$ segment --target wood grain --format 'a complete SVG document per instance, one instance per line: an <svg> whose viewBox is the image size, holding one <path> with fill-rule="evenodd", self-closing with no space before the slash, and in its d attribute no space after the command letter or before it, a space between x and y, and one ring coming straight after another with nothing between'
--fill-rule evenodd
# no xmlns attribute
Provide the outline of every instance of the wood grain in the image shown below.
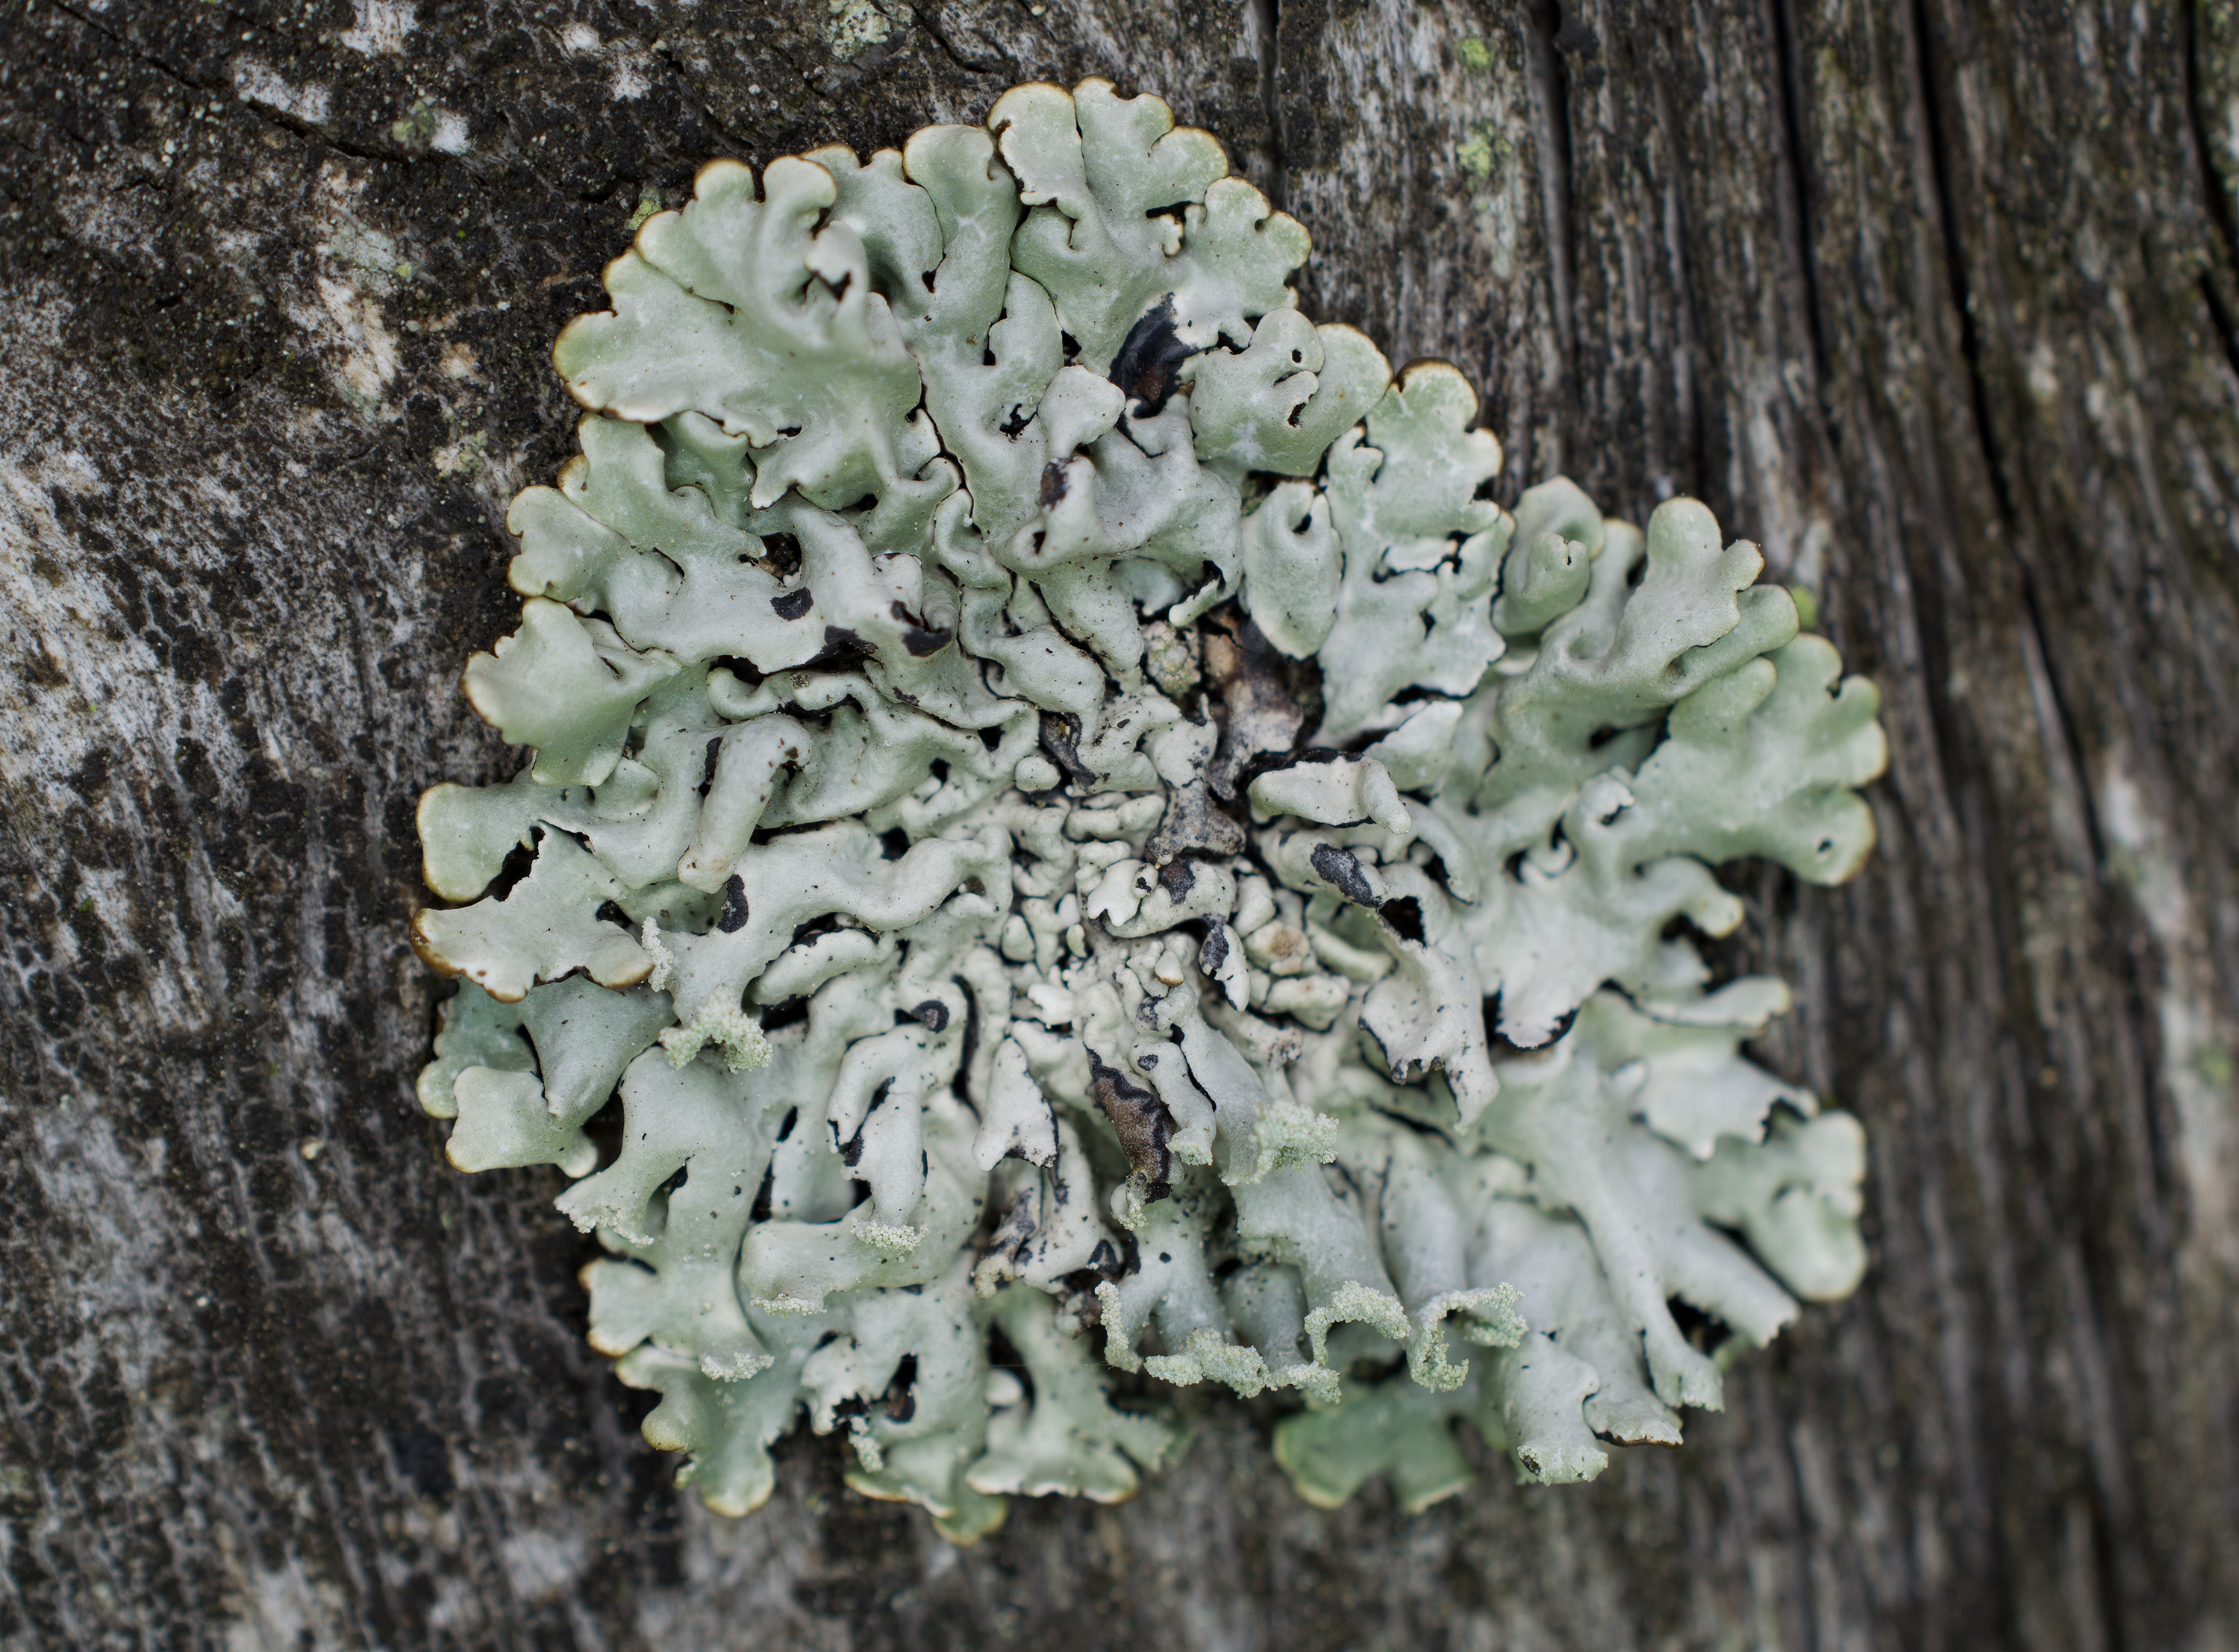
<svg viewBox="0 0 2239 1652"><path fill-rule="evenodd" d="M2224 3L1931 0L1104 0L881 2L887 38L840 62L810 0L14 3L0 10L0 1647L720 1647L2206 1649L2239 1644L2238 1265L2239 798L2232 762L2239 654L2239 275L2229 191L2239 34ZM456 1175L409 1096L433 1005L402 933L419 894L410 807L433 779L497 773L504 754L455 695L464 655L503 629L504 501L557 468L571 418L544 357L644 200L677 202L704 158L895 142L930 119L976 119L1006 84L1095 74L1165 96L1314 233L1304 304L1469 373L1509 454L1508 492L1559 469L1629 513L1692 492L1816 597L1846 657L1881 681L1894 754L1870 868L1832 894L1752 871L1731 965L1778 968L1800 991L1764 1058L1857 1109L1872 1139L1868 1284L1744 1368L1678 1451L1627 1451L1596 1486L1519 1490L1492 1465L1470 1494L1405 1520L1377 1488L1328 1515L1300 1504L1266 1458L1267 1413L1193 1400L1187 1459L1120 1509L1027 1502L979 1549L951 1549L914 1514L847 1496L828 1442L787 1444L774 1503L740 1523L708 1517L634 1433L644 1407L582 1343L581 1244L535 1174Z"/></svg>

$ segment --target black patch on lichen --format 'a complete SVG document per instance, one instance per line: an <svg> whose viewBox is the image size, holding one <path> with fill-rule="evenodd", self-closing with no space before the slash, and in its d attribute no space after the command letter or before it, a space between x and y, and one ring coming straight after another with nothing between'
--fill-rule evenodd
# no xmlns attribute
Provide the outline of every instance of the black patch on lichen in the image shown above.
<svg viewBox="0 0 2239 1652"><path fill-rule="evenodd" d="M1359 863L1351 853L1325 843L1315 846L1309 859L1315 872L1352 902L1372 908L1377 905L1374 892Z"/></svg>
<svg viewBox="0 0 2239 1652"><path fill-rule="evenodd" d="M1153 865L1164 866L1184 854L1203 854L1223 859L1242 852L1246 839L1239 825L1213 802L1207 781L1197 777L1181 788L1170 790L1165 814L1146 844L1145 853Z"/></svg>
<svg viewBox="0 0 2239 1652"><path fill-rule="evenodd" d="M1418 945L1424 943L1425 936L1422 911L1418 900L1410 895L1385 902L1378 910L1382 921L1403 940Z"/></svg>
<svg viewBox="0 0 2239 1652"><path fill-rule="evenodd" d="M728 671L747 688L758 687L764 680L766 675L748 660L736 655L716 655L708 661L709 674L719 669Z"/></svg>
<svg viewBox="0 0 2239 1652"><path fill-rule="evenodd" d="M795 670L840 670L872 656L875 651L858 634L846 627L827 624L825 628L823 648Z"/></svg>
<svg viewBox="0 0 2239 1652"><path fill-rule="evenodd" d="M969 983L960 975L952 975L951 981L959 990L963 1005L963 1023L960 1030L957 1078L953 1085L960 1087L973 1069L973 1062L980 1036L980 1005Z"/></svg>
<svg viewBox="0 0 2239 1652"><path fill-rule="evenodd" d="M482 898L487 899L502 899L534 871L538 848L517 842L508 853L496 875L482 892Z"/></svg>
<svg viewBox="0 0 2239 1652"><path fill-rule="evenodd" d="M1667 1299L1667 1307L1677 1327L1691 1346L1700 1352L1714 1357L1733 1334L1731 1326L1721 1317L1675 1296Z"/></svg>
<svg viewBox="0 0 2239 1652"><path fill-rule="evenodd" d="M1091 1050L1092 1082L1090 1094L1112 1123L1131 1168L1144 1179L1144 1198L1154 1202L1170 1196L1172 1179L1172 1158L1167 1146L1173 1126L1172 1116L1157 1096L1116 1068L1107 1065Z"/></svg>
<svg viewBox="0 0 2239 1652"><path fill-rule="evenodd" d="M948 629L928 626L920 615L913 613L900 600L894 600L890 607L891 616L902 622L904 627L901 635L905 647L914 658L923 658L937 651L950 640L953 634Z"/></svg>
<svg viewBox="0 0 2239 1652"><path fill-rule="evenodd" d="M803 587L771 599L771 607L780 619L788 621L798 620L809 612L814 603L814 592L808 587Z"/></svg>
<svg viewBox="0 0 2239 1652"><path fill-rule="evenodd" d="M838 1154L847 1167L854 1168L860 1161L863 1148L860 1125L854 1135L844 1143L837 1141L837 1125L832 1126ZM875 1098L872 1109L867 1110L866 1120L870 1111L875 1111ZM886 1086L881 1085L880 1094L883 1094Z"/></svg>
<svg viewBox="0 0 2239 1652"><path fill-rule="evenodd" d="M1226 607L1208 618L1199 634L1206 677L1221 696L1222 737L1206 778L1214 794L1226 800L1241 794L1254 774L1290 752L1308 720L1308 708L1286 679L1286 664L1249 620Z"/></svg>
<svg viewBox="0 0 2239 1652"><path fill-rule="evenodd" d="M1175 330L1172 295L1168 295L1136 322L1117 353L1109 377L1126 394L1133 416L1153 418L1162 411L1175 388L1175 376L1181 365L1197 350L1179 340Z"/></svg>
<svg viewBox="0 0 2239 1652"><path fill-rule="evenodd" d="M725 907L717 922L718 930L725 933L734 933L745 926L749 917L749 908L741 875L734 872L724 885Z"/></svg>
<svg viewBox="0 0 2239 1652"><path fill-rule="evenodd" d="M750 1220L756 1223L769 1220L774 1213L774 1162L766 1168L750 1211Z"/></svg>
<svg viewBox="0 0 2239 1652"><path fill-rule="evenodd" d="M888 1419L896 1423L907 1423L914 1417L915 1408L914 1382L917 1375L917 1361L914 1355L905 1355L900 1362L884 1397L884 1408Z"/></svg>
<svg viewBox="0 0 2239 1652"><path fill-rule="evenodd" d="M779 533L762 535L766 562L779 577L788 578L798 571L802 562L802 553L797 537L790 534Z"/></svg>
<svg viewBox="0 0 2239 1652"><path fill-rule="evenodd" d="M1499 1030L1501 995L1498 991L1484 999L1482 1006L1484 1026L1492 1053L1496 1058L1523 1054L1549 1047L1565 1037L1579 1014L1579 1008L1575 1007L1558 1019L1547 1039L1537 1045L1522 1045L1505 1037Z"/></svg>
<svg viewBox="0 0 2239 1652"><path fill-rule="evenodd" d="M807 1015L808 998L805 995L787 999L763 1011L761 1018L761 1025L766 1033L805 1021Z"/></svg>
<svg viewBox="0 0 2239 1652"><path fill-rule="evenodd" d="M1083 763L1079 754L1080 721L1072 713L1043 712L1040 717L1040 746L1066 776L1086 789L1096 786L1099 777Z"/></svg>

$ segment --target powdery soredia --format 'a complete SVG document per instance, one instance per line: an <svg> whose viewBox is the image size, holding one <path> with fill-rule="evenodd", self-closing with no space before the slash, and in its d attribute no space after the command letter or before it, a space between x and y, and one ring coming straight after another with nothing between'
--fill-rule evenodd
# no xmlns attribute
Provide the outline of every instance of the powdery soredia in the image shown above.
<svg viewBox="0 0 2239 1652"><path fill-rule="evenodd" d="M1291 308L1308 239L1158 102L1096 82L1008 92L981 129L937 126L864 162L845 149L702 170L690 205L652 218L605 276L615 308L567 328L555 360L581 404L581 456L511 508L521 627L466 667L466 694L533 762L507 785L434 787L418 814L434 906L413 927L423 959L461 980L419 1088L462 1170L551 1164L575 1179L560 1205L610 1254L585 1269L594 1343L662 1401L644 1424L718 1511L745 1513L771 1492L770 1443L798 1424L849 1435L858 1491L920 1503L958 1540L991 1530L1012 1493L1125 1498L1178 1437L1162 1416L1111 1403L1107 1371L1300 1397L1274 1448L1306 1497L1329 1505L1380 1473L1411 1510L1464 1484L1459 1419L1540 1482L1591 1478L1614 1443L1678 1441L1679 1409L1720 1404L1720 1365L1673 1317L1676 1300L1761 1345L1809 1299L1842 1297L1859 1279L1860 1129L1739 1053L1789 996L1777 979L1711 980L1679 923L1722 936L1743 916L1709 866L1764 855L1822 885L1850 876L1874 835L1856 788L1884 766L1876 700L1697 502L1665 503L1641 533L1558 479L1492 503L1501 454L1459 373L1432 362L1394 378L1368 340ZM584 1125L620 1092L619 1156L605 1164Z"/></svg>

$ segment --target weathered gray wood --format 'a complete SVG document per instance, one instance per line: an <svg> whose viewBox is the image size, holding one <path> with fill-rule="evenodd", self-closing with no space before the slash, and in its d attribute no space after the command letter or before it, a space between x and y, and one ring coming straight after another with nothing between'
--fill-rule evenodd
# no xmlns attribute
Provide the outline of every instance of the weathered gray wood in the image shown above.
<svg viewBox="0 0 2239 1652"><path fill-rule="evenodd" d="M0 12L0 812L7 955L0 997L0 1646L788 1646L2206 1648L2239 1643L2239 1326L2235 709L2239 252L2218 167L2238 163L2239 31L2229 6L2080 0L1590 0L890 3L887 39L841 63L825 3L19 3ZM557 466L571 422L543 355L648 191L674 202L703 157L894 141L930 119L975 119L1005 84L1095 72L1166 96L1315 233L1306 307L1472 375L1518 486L1559 468L1631 512L1687 490L1817 594L1845 654L1883 682L1894 753L1873 866L1832 896L1757 875L1735 962L1771 962L1801 989L1767 1058L1856 1107L1871 1131L1873 1275L1853 1304L1814 1313L1671 1453L1630 1452L1593 1488L1478 1489L1409 1521L1374 1489L1334 1515L1303 1507L1266 1459L1263 1416L1206 1405L1186 1462L1119 1509L1027 1503L979 1550L951 1550L914 1514L847 1496L823 1442L787 1448L777 1499L743 1523L707 1517L634 1432L643 1409L581 1342L581 1244L536 1175L456 1176L408 1095L432 1012L402 926L418 897L410 805L433 778L495 772L502 754L453 693L464 655L502 629L503 501Z"/></svg>

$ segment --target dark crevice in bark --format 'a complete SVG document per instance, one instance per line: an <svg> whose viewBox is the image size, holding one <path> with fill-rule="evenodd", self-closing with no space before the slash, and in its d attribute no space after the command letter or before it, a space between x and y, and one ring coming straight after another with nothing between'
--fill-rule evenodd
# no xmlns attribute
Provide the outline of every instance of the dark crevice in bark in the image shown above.
<svg viewBox="0 0 2239 1652"><path fill-rule="evenodd" d="M2061 758L2068 773L2096 871L2109 865L2103 831L2090 781L2084 746L2070 703L2043 643L2049 634L2034 581L2023 567L2018 582L2029 632L2026 641L2043 675L2062 747ZM2062 776L2052 775L2050 781L2057 785Z"/></svg>
<svg viewBox="0 0 2239 1652"><path fill-rule="evenodd" d="M939 48L947 60L968 73L977 75L1004 73L1004 65L978 63L959 51L938 24L937 16L931 6L913 4L912 13L915 20Z"/></svg>
<svg viewBox="0 0 2239 1652"><path fill-rule="evenodd" d="M1981 822L1973 817L1976 782L1972 747L1952 697L1952 663L1955 657L1948 599L1931 551L1923 547L1917 555L1909 556L1924 662L1923 700L1936 742L1935 755L1947 794L1968 813L1969 837L1981 840ZM1937 220L1932 229L1945 264L1946 294L1963 330L1963 353L1970 370L1970 408L1978 428L1977 443L1987 452L1987 435L1980 432L1987 408L1979 374L1972 374L1973 358L1963 342L1972 336L1958 234L1952 222L1947 163L1934 89L1930 41L1932 25L1924 0L1910 0L1899 13L1909 28L1914 93L1924 129L1919 133L1930 196L1925 204ZM1990 478L2000 521L2010 518L1994 467ZM1994 923L2001 935L2010 934L2010 917L1994 899Z"/></svg>
<svg viewBox="0 0 2239 1652"><path fill-rule="evenodd" d="M403 151L384 151L368 149L345 141L284 110L249 103L238 104L262 120L314 140L336 151L370 163L412 166L424 160L451 158L447 156L415 156Z"/></svg>
<svg viewBox="0 0 2239 1652"><path fill-rule="evenodd" d="M1935 23L1926 0L1910 0L1918 97L1926 129L1933 199L1949 295L1959 334L1960 354L1968 374L1976 439L1995 498L1998 520L2010 530L2015 515L2011 494L1997 448L1990 412L1989 383L1982 367L1983 345L1976 320L1964 247L1955 204L1949 123L1943 103L1943 70L1945 65L1939 61Z"/></svg>
<svg viewBox="0 0 2239 1652"><path fill-rule="evenodd" d="M2199 289L2227 362L2236 377L2239 377L2239 320L2217 289L2213 273L2203 273L2199 279Z"/></svg>
<svg viewBox="0 0 2239 1652"><path fill-rule="evenodd" d="M195 98L218 98L256 119L319 143L336 151L369 163L412 165L417 158L404 151L378 151L355 145L286 111L237 96L231 85L201 83L137 46L91 16L56 0L48 0L54 8L111 43L132 60L148 67Z"/></svg>
<svg viewBox="0 0 2239 1652"><path fill-rule="evenodd" d="M156 71L172 83L199 96L217 95L220 89L203 85L165 62L146 51L95 17L58 0L48 0L56 11L70 17L120 49L129 58Z"/></svg>
<svg viewBox="0 0 2239 1652"><path fill-rule="evenodd" d="M1573 313L1575 255L1571 229L1571 162L1567 67L1554 43L1560 24L1558 0L1531 0L1524 13L1522 32L1526 72L1535 121L1552 309L1566 379L1574 380L1577 373L1576 330Z"/></svg>
<svg viewBox="0 0 2239 1652"><path fill-rule="evenodd" d="M2035 657L2056 723L2043 737L2059 741L2060 750L2046 778L2048 795L2065 780L2096 866L2104 864L2103 835L2089 783L2084 753L2070 701L2044 640L2049 634L2030 562L2021 548L2022 526L1992 415L1992 395L1955 188L1952 132L1958 123L1946 100L1956 61L1945 55L1927 0L1910 0L1917 91L1929 154L1929 176L1950 301L1958 330L1959 355L1966 371L1976 444L2013 568L2023 648ZM2094 1571L2090 1606L2095 1644L2116 1652L2124 1645L2122 1622L2125 1595L2093 1557L2086 1560ZM2016 958L2030 928L2005 879L1993 880L1987 906L1999 957ZM2003 972L2016 1035L2043 1024L2045 1006L2037 1002L2027 972L2010 967ZM2017 1419L2004 1416L1991 1423L1996 1446L2010 1453L2019 1447L2011 1432ZM1998 1595L2010 1628L2014 1608L2010 1588ZM1941 694L1936 696L1939 720L1951 713ZM2010 1577L2013 1569L2001 1552L1998 1569ZM2105 1538L2096 1529L2089 1539L2095 1551ZM2094 1527L2104 1524L2103 1513L2094 1513ZM2101 1498L2111 1489L2102 1483L2095 1489Z"/></svg>
<svg viewBox="0 0 2239 1652"><path fill-rule="evenodd" d="M1807 141L1804 76L1793 0L1770 0L1767 7L1778 76L1778 110L1784 146L1783 168L1787 191L1782 208L1783 226L1793 249L1792 257L1804 289L1804 316L1812 357L1815 392L1827 383L1828 353L1817 269L1814 178Z"/></svg>
<svg viewBox="0 0 2239 1652"><path fill-rule="evenodd" d="M2103 1494L2089 1499L2089 1542L2095 1586L2092 1597L2106 1652L2129 1652L2130 1642L2123 1629L2124 1615L2114 1606L2125 1595L2119 1577L2123 1569L2115 1535L2132 1523L2111 1518ZM2096 1277L2093 1282L2095 1293L2102 1288Z"/></svg>
<svg viewBox="0 0 2239 1652"><path fill-rule="evenodd" d="M2225 282L2239 281L2239 216L2236 216L2230 196L2215 166L2213 149L2202 97L2200 24L2193 5L2176 7L2176 25L2180 30L2187 134L2208 218L2214 229L2219 263ZM2212 267L2199 277L2199 287L2226 359L2235 375L2239 377L2239 322Z"/></svg>
<svg viewBox="0 0 2239 1652"><path fill-rule="evenodd" d="M2013 564L2025 636L2023 640L2043 678L2056 726L2045 733L2061 745L2058 757L2096 867L2105 865L2104 833L2089 780L2089 764L2071 700L2045 639L2050 635L2034 571L2017 544L2022 530L1993 423L1990 389L1951 173L1953 153L1944 100L1946 63L1939 55L1937 35L1925 0L1912 0L1918 96L1926 127L1936 212L1949 292L1959 333L1960 355L1967 372L1976 441ZM2001 901L1998 910L2001 933L2015 933L2013 915ZM2027 995L2026 982L2012 979L2010 990ZM1950 714L1939 696L1939 714Z"/></svg>
<svg viewBox="0 0 2239 1652"><path fill-rule="evenodd" d="M1966 368L1976 440L2015 568L2025 618L2055 711L2063 760L2075 777L2074 797L2096 863L2103 865L2103 838L2070 693L2063 687L2060 670L2042 641L2047 635L2033 570L2017 543L2022 529L1994 425L1989 376L1983 367L1984 348L1976 309L1951 171L1953 158L1944 96L1944 68L1927 0L1912 0L1920 103L1927 130L1936 213L1950 301L1958 327L1960 354Z"/></svg>
<svg viewBox="0 0 2239 1652"><path fill-rule="evenodd" d="M1279 86L1280 59L1280 0L1249 0L1249 10L1255 30L1263 117L1266 123L1269 168L1266 194L1278 210L1286 206L1286 152Z"/></svg>
<svg viewBox="0 0 2239 1652"><path fill-rule="evenodd" d="M1956 627L1946 580L1934 547L1923 542L1907 550L1922 665L1920 691L1941 782L1970 866L1996 866L1994 789L1985 783L1982 750L1954 700L1954 667L1967 634L1963 621ZM1963 1564L1983 1579L1982 1643L2015 1645L2020 1622L2014 1586L2017 1571L2010 1542L1990 1517L1985 1486L1996 1483L2011 1423L1994 1398L1995 1384L1976 1371L1968 1376L1954 1419L1954 1489L1967 1516L1958 1531ZM1960 239L1953 218L1943 118L1937 95L1932 23L1925 0L1910 0L1896 12L1907 35L1913 99L1920 113L1916 136L1933 234L1944 262L1945 295L1963 331L1963 358L1970 375L1969 408L1977 425L1995 517L2003 523L2011 517L1994 468L1988 466L1985 397L1975 362ZM2009 877L1985 879L1977 918L1989 959L2012 959L2026 931ZM2003 978L1987 993L2008 1032L2035 1024L2023 985L2002 971ZM1943 1006L1930 998L1918 1005L1940 1045L1963 1030L1942 1022ZM1956 1278L1941 1282L1970 1310L1993 1316L1994 1306ZM1918 527L1960 533L1961 521L1937 509ZM1952 490L1970 492L1955 474Z"/></svg>
<svg viewBox="0 0 2239 1652"><path fill-rule="evenodd" d="M671 49L657 41L652 50L668 68L681 91L690 97L699 114L729 148L733 156L751 165L755 157L754 148L725 123ZM937 43L940 37L928 28Z"/></svg>
<svg viewBox="0 0 2239 1652"><path fill-rule="evenodd" d="M1678 176L1664 181L1667 219L1664 228L1671 265L1671 278L1675 295L1680 346L1671 364L1675 408L1691 472L1684 492L1699 496L1713 493L1711 418L1705 405L1704 381L1708 362L1701 310L1704 297L1689 255L1692 240L1686 191ZM1685 152L1671 105L1664 76L1651 77L1654 115L1665 154L1677 156Z"/></svg>
<svg viewBox="0 0 2239 1652"><path fill-rule="evenodd" d="M1798 1416L1792 1406L1784 1404L1778 1408L1786 1424L1778 1436L1775 1463L1784 1482L1780 1488L1781 1501L1791 1518L1782 1523L1787 1529L1780 1533L1781 1545L1790 1551L1796 1590L1795 1598L1784 1603L1784 1623L1800 1652L1821 1652L1822 1640L1817 1632L1822 1616L1818 1582L1809 1558L1810 1546L1802 1523L1792 1516L1804 1503L1807 1472L1798 1451Z"/></svg>

